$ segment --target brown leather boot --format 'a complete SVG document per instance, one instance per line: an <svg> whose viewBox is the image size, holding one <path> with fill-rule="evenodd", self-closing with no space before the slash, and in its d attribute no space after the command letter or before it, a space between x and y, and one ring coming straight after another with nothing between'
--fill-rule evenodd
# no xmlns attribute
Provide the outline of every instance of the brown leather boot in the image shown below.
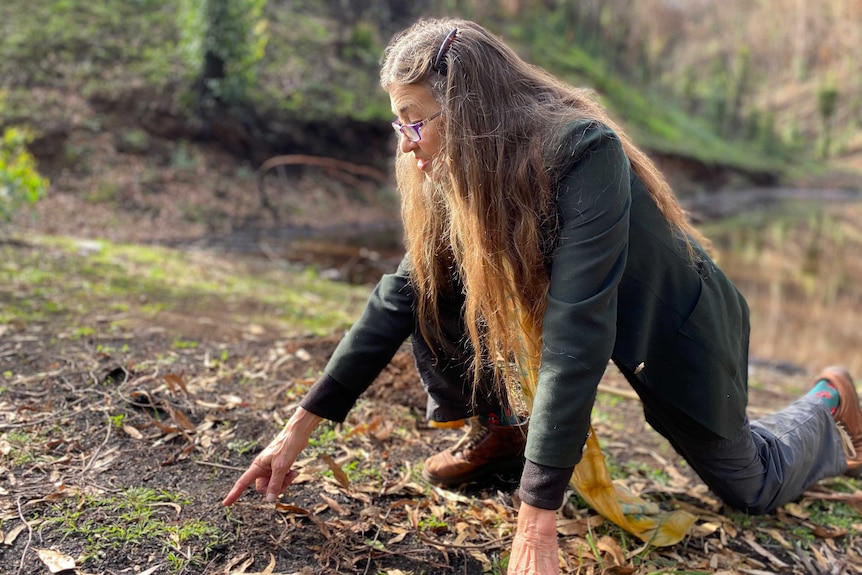
<svg viewBox="0 0 862 575"><path fill-rule="evenodd" d="M844 441L844 445L848 466L846 474L855 477L862 477L862 410L859 405L859 399L852 379L848 371L842 367L833 366L827 368L819 375L818 380L827 380L831 386L837 390L840 398L840 403L833 417Z"/></svg>
<svg viewBox="0 0 862 575"><path fill-rule="evenodd" d="M502 426L490 423L484 423L478 415L468 419L469 430L454 446L426 459L422 473L424 478L432 484L450 487L485 478L494 473L520 469L523 465L527 430L527 422L512 426Z"/></svg>

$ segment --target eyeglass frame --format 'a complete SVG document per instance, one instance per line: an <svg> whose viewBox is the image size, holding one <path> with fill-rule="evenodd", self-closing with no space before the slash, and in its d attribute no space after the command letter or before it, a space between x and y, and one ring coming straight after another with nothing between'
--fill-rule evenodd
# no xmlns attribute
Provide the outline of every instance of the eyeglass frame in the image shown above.
<svg viewBox="0 0 862 575"><path fill-rule="evenodd" d="M424 119L416 122L408 123L403 123L398 120L393 121L391 124L397 134L405 136L410 141L416 143L421 141L422 137L420 129L424 125L440 116L445 111L441 108L439 111ZM416 137L414 140L408 132L405 132L405 129L415 131Z"/></svg>

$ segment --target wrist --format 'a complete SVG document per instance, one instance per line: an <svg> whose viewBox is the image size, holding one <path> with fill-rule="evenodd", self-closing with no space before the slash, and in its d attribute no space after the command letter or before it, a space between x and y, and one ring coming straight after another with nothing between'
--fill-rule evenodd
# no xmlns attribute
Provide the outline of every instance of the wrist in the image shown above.
<svg viewBox="0 0 862 575"><path fill-rule="evenodd" d="M518 513L517 526L519 531L533 533L540 535L552 535L556 536L556 510L550 510L536 507L522 501Z"/></svg>
<svg viewBox="0 0 862 575"><path fill-rule="evenodd" d="M322 420L323 418L299 406L284 426L281 434L297 434L305 437L309 437L313 431Z"/></svg>

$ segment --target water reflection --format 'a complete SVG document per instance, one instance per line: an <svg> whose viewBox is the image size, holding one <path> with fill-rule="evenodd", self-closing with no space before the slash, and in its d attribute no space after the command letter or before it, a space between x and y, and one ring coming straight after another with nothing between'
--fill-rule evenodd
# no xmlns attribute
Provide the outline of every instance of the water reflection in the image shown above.
<svg viewBox="0 0 862 575"><path fill-rule="evenodd" d="M811 202L793 202L769 210L751 212L705 226L706 233L715 242L719 264L745 295L751 308L752 326L751 356L759 358L793 363L814 372L827 365L839 363L848 366L852 372L862 373L862 228L862 203L826 204Z"/></svg>
<svg viewBox="0 0 862 575"><path fill-rule="evenodd" d="M862 374L862 207L860 201L835 203L798 201L772 204L766 209L749 209L743 214L699 225L714 242L718 262L747 298L752 316L751 359L786 364L814 372L829 364L842 363L854 372ZM298 264L325 278L359 284L375 284L382 274L394 271L403 254L402 231L399 223L390 221L312 228L240 229L224 236L205 238L208 247L265 258L277 263Z"/></svg>

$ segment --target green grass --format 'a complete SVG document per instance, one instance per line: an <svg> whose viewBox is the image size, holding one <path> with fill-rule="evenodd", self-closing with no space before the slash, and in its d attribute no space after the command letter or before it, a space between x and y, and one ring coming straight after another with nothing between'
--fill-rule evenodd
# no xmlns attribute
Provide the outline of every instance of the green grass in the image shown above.
<svg viewBox="0 0 862 575"><path fill-rule="evenodd" d="M132 547L155 545L165 551L173 570L180 571L187 567L199 567L205 564L214 547L228 540L229 536L218 528L198 519L184 521L179 518L183 507L192 503L179 494L143 487L127 488L118 494L84 495L77 500L68 499L51 507L46 515L46 525L56 525L65 538L83 541L85 558L95 560L114 550L122 550Z"/></svg>
<svg viewBox="0 0 862 575"><path fill-rule="evenodd" d="M82 243L74 239L58 237L28 237L27 242L32 247L24 250L4 243L0 248L0 323L25 322L49 322L65 326L66 337L73 339L88 338L132 327L136 317L158 326L161 314L214 318L222 326L244 329L253 323L268 327L284 335L323 334L348 327L359 313L368 295L368 288L326 281L301 271L286 269L266 269L250 261L230 264L213 255L153 247L116 244L104 241ZM172 346L178 350L197 346L195 339L177 335ZM97 323L93 320L106 315L115 319Z"/></svg>

